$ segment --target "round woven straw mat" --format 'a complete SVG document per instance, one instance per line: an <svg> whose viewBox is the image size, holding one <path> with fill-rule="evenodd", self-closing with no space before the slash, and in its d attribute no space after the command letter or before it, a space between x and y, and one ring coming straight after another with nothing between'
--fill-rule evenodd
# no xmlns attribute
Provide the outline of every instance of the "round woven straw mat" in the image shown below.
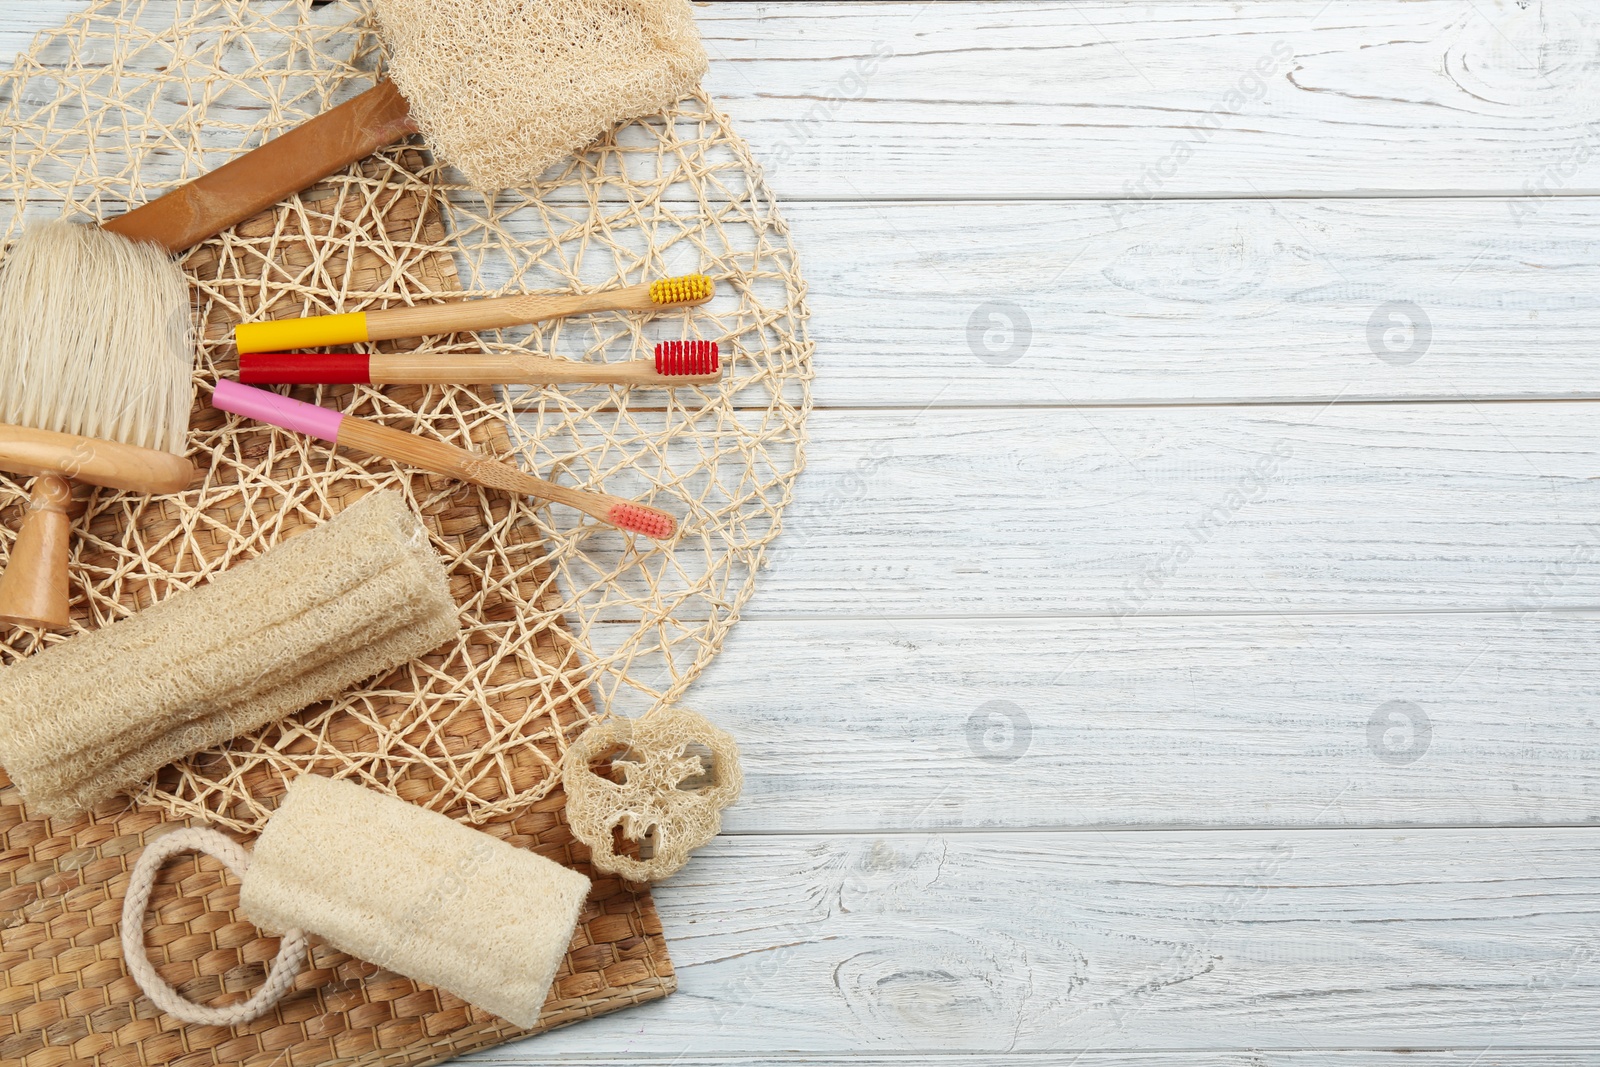
<svg viewBox="0 0 1600 1067"><path fill-rule="evenodd" d="M517 810L549 793L564 743L606 713L636 714L677 697L713 657L746 600L801 467L811 372L804 289L786 227L745 145L703 95L664 114L629 124L530 187L485 200L415 145L394 147L188 253L200 334L190 455L208 473L203 487L164 499L86 490L73 559L75 627L96 628L200 582L323 520L375 486L399 487L425 517L464 611L462 641L365 689L175 766L143 795L176 817L198 816L246 831L259 828L284 780L306 769L345 776L476 822ZM102 220L155 197L370 86L382 66L382 46L365 3L219 0L104 0L37 41L0 84L11 149L1 164L9 244L29 221L60 217ZM211 411L210 385L238 367L230 333L235 322L520 291L589 291L697 270L718 281L712 304L657 316L591 315L529 328L405 343L423 351L528 351L596 362L648 358L657 340L699 338L720 341L732 375L718 388L302 388L293 395L405 429L516 457L528 469L563 483L649 501L678 515L683 533L669 546L627 536L575 512L439 479ZM0 477L0 551L8 552L18 522L22 485ZM71 635L0 631L0 662Z"/></svg>

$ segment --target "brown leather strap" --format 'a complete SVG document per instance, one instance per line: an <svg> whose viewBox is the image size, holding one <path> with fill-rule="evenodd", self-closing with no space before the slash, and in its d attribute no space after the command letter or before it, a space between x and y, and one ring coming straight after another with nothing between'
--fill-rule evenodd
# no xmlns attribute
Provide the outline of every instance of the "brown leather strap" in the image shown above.
<svg viewBox="0 0 1600 1067"><path fill-rule="evenodd" d="M103 224L103 228L133 240L154 242L177 254L390 144L417 131L405 98L386 80L371 89L148 204Z"/></svg>

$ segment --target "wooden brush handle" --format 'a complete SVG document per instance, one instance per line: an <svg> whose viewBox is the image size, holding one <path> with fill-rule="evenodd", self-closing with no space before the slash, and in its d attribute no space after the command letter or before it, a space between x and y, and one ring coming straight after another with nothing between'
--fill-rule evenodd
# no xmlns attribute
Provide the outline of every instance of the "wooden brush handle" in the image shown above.
<svg viewBox="0 0 1600 1067"><path fill-rule="evenodd" d="M150 241L174 253L183 251L390 144L417 131L406 101L391 82L384 82L152 202L103 224L103 228L136 241Z"/></svg>
<svg viewBox="0 0 1600 1067"><path fill-rule="evenodd" d="M67 511L72 496L68 478L106 487L155 494L178 492L190 486L196 473L192 464L182 457L155 450L69 434L0 424L0 470L35 476L28 511L0 583L0 620L37 626L58 627L68 623L68 583L67 564L71 522Z"/></svg>
<svg viewBox="0 0 1600 1067"><path fill-rule="evenodd" d="M369 375L372 384L521 384L525 385L586 384L654 386L685 386L720 381L721 374L667 376L658 373L652 360L640 360L605 364L523 355L380 355L370 356Z"/></svg>
<svg viewBox="0 0 1600 1067"><path fill-rule="evenodd" d="M71 486L65 479L54 473L37 477L32 487L27 513L0 581L0 622L49 628L63 627L69 623L68 555L72 523L68 511L71 500Z"/></svg>
<svg viewBox="0 0 1600 1067"><path fill-rule="evenodd" d="M194 481L195 467L183 457L152 449L64 433L0 424L0 470L31 476L58 476L99 486L150 494L163 494L183 491Z"/></svg>
<svg viewBox="0 0 1600 1067"><path fill-rule="evenodd" d="M526 473L506 463L484 457L443 441L407 433L347 415L338 428L338 444L483 486L531 496L569 506L603 522L610 522L610 511L616 505L630 502L609 495L571 489Z"/></svg>

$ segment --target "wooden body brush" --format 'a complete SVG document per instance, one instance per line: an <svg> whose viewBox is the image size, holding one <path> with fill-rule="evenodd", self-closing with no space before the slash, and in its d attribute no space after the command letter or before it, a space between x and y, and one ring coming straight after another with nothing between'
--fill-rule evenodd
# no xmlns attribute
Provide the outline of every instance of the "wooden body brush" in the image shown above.
<svg viewBox="0 0 1600 1067"><path fill-rule="evenodd" d="M701 273L589 294L530 294L389 308L380 310L242 324L235 328L235 340L240 354L274 352L505 328L580 314L609 311L645 312L703 304L714 296L714 282Z"/></svg>
<svg viewBox="0 0 1600 1067"><path fill-rule="evenodd" d="M191 482L194 468L181 457L192 396L192 351L187 281L167 254L180 252L414 131L406 102L390 83L384 83L147 205L95 227L63 222L29 227L7 255L0 291L0 469L35 477L28 513L0 582L0 620L31 625L62 626L68 622L67 566L69 477L105 487L155 493L175 492Z"/></svg>
<svg viewBox="0 0 1600 1067"><path fill-rule="evenodd" d="M103 224L103 228L131 240L152 243L176 254L250 217L380 149L418 131L406 100L387 80L179 188Z"/></svg>
<svg viewBox="0 0 1600 1067"><path fill-rule="evenodd" d="M58 222L38 227L11 250L0 283L0 470L35 478L26 516L0 582L0 620L53 627L68 623L69 480L136 492L171 493L188 487L195 470L182 456L192 396L187 283L161 250L108 235L93 227ZM86 298L87 294L116 294L112 302Z"/></svg>
<svg viewBox="0 0 1600 1067"><path fill-rule="evenodd" d="M515 492L569 506L611 526L658 540L670 539L676 531L676 520L663 511L610 495L568 488L526 473L509 464L481 456L449 443L399 431L370 421L223 379L217 383L212 404L218 409L486 487Z"/></svg>
<svg viewBox="0 0 1600 1067"><path fill-rule="evenodd" d="M583 384L673 387L714 383L722 379L718 344L707 341L668 341L656 345L654 361L640 360L609 364L591 363L521 354L469 354L465 355L264 353L240 355L240 380L247 384L446 384L469 385L513 384L532 385Z"/></svg>

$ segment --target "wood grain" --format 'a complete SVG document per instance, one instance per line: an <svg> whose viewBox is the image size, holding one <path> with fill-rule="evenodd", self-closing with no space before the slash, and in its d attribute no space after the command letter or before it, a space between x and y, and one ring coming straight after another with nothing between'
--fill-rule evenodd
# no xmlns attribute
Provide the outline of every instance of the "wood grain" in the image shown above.
<svg viewBox="0 0 1600 1067"><path fill-rule="evenodd" d="M1166 1050L1158 1052L1126 1052L1097 1049L1062 1051L1013 1051L1004 1053L919 1051L916 1062L934 1067L1010 1067L1019 1063L1032 1067L1592 1067L1598 1058L1594 1049L1487 1049L1385 1051L1364 1049L1265 1050L1220 1051ZM864 1051L838 1054L700 1054L685 1051L670 1058L671 1067L730 1067L741 1064L777 1064L813 1067L905 1067L905 1055ZM589 1067L637 1067L642 1061L638 1055L580 1052L538 1062ZM477 1054L461 1062L493 1064L533 1064L530 1053L512 1045Z"/></svg>
<svg viewBox="0 0 1600 1067"><path fill-rule="evenodd" d="M1269 3L1018 2L713 4L698 14L713 64L706 84L753 147L780 197L839 199L990 197L1033 199L1201 196L1445 194L1545 195L1600 191L1599 136L1591 103L1600 80L1599 11L1591 5L1505 0L1435 0L1398 4L1377 0L1273 0Z"/></svg>
<svg viewBox="0 0 1600 1067"><path fill-rule="evenodd" d="M1592 830L1518 830L986 833L722 837L659 893L681 980L676 999L539 1039L540 1058L626 1049L662 1057L782 1050L795 1059L853 1052L1064 1053L1081 1049L1204 1050L1336 1048L1589 1047L1600 1015L1600 972L1593 940L1600 909L1600 850Z"/></svg>
<svg viewBox="0 0 1600 1067"><path fill-rule="evenodd" d="M1595 267L1600 8L1522 0L1266 0L1256 3L698 3L712 66L707 86L767 170L804 255L819 351L810 467L746 618L688 700L741 740L748 786L723 838L657 892L683 985L670 1000L474 1058L489 1062L1130 1067L1582 1067L1598 1066L1595 925L1600 883L1592 637L1600 609L1594 413L1599 268ZM81 7L79 0L6 3L0 53Z"/></svg>
<svg viewBox="0 0 1600 1067"><path fill-rule="evenodd" d="M1095 404L1390 399L1433 400L1596 397L1600 390L1593 354L1600 346L1600 200L1411 199L1195 200L1136 203L805 203L784 205L805 259L817 352L816 402L825 407Z"/></svg>
<svg viewBox="0 0 1600 1067"><path fill-rule="evenodd" d="M1134 615L1339 611L1572 609L1600 604L1600 487L1593 407L1585 403L1483 404L1324 405L819 412L811 420L810 464L746 618L921 616L962 617L1087 615L1113 620Z"/></svg>
<svg viewBox="0 0 1600 1067"><path fill-rule="evenodd" d="M1600 701L1600 666L1590 665L1597 613L1465 614L1133 618L1114 626L1101 619L881 619L865 612L859 618L785 622L746 619L690 694L690 702L738 739L744 757L745 795L723 818L731 833L850 833L958 829L1446 826L1600 822L1600 757L1591 740Z"/></svg>
<svg viewBox="0 0 1600 1067"><path fill-rule="evenodd" d="M1140 200L1179 196L1446 194L1555 196L1600 193L1600 136L1589 104L1600 85L1600 57L1589 44L1600 31L1600 12L1587 5L1501 0L1339 0L1272 0L1268 3L1096 2L816 3L786 2L700 4L695 12L712 61L707 87L761 160L776 193L787 199L987 198ZM73 0L28 0L0 37L12 50L81 7Z"/></svg>
<svg viewBox="0 0 1600 1067"><path fill-rule="evenodd" d="M42 474L34 479L24 517L13 542L0 579L0 622L50 629L66 627L70 620L70 595L69 562L72 522L69 512L72 501L72 483L55 474Z"/></svg>

